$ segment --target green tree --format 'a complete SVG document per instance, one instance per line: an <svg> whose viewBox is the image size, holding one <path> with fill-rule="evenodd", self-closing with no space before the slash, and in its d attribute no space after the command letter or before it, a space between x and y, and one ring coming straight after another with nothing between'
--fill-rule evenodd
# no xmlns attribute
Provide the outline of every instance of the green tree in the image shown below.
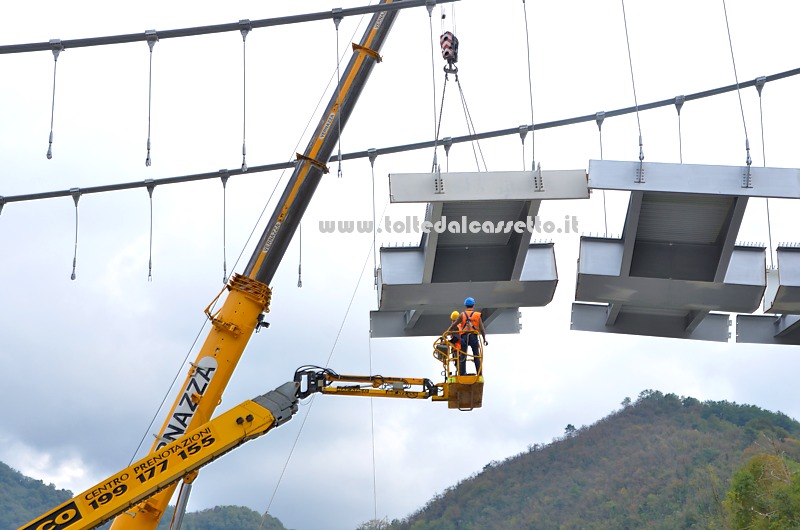
<svg viewBox="0 0 800 530"><path fill-rule="evenodd" d="M731 526L736 529L775 530L800 527L800 464L788 459L781 454L759 454L752 457L734 475L724 503L729 513Z"/></svg>

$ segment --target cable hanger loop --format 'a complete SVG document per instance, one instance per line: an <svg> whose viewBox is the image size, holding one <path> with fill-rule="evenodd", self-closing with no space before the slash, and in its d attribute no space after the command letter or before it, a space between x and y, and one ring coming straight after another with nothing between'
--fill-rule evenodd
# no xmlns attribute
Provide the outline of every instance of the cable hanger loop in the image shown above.
<svg viewBox="0 0 800 530"><path fill-rule="evenodd" d="M53 87L52 91L51 114L51 126L49 136L49 144L46 156L48 160L52 158L53 128L54 124L54 106L55 98L56 80L57 62L60 52L64 50L64 47L60 39L53 39L49 41L54 59Z"/></svg>
<svg viewBox="0 0 800 530"><path fill-rule="evenodd" d="M73 188L69 190L74 201L75 207L75 229L74 252L71 277L71 280L76 280L77 249L78 243L78 205L81 194L81 190L78 188Z"/></svg>
<svg viewBox="0 0 800 530"><path fill-rule="evenodd" d="M605 118L605 111L596 112L595 119L598 127L599 135L600 156L601 162L603 159L602 125ZM608 237L607 207L606 202L606 190L602 189L603 206L604 228L604 237Z"/></svg>
<svg viewBox="0 0 800 530"><path fill-rule="evenodd" d="M242 162L241 168L242 172L247 172L248 169L246 161L246 64L246 38L251 29L251 24L249 19L243 19L239 21L243 44L243 123Z"/></svg>
<svg viewBox="0 0 800 530"><path fill-rule="evenodd" d="M148 281L152 281L152 258L153 236L153 193L155 186L153 179L147 179L145 182L149 197L150 211L150 221L149 244L148 278Z"/></svg>
<svg viewBox="0 0 800 530"><path fill-rule="evenodd" d="M337 174L338 178L342 178L341 130L341 107L342 103L341 94L341 86L340 65L341 61L339 49L339 28L342 17L340 14L343 10L340 8L335 8L332 10L333 16L333 21L335 25L336 33L336 64L337 86L337 101L336 108L338 133L337 148L338 169Z"/></svg>
<svg viewBox="0 0 800 530"><path fill-rule="evenodd" d="M528 68L529 93L531 122L532 140L532 170L536 171L535 152L535 126L533 104L532 75L530 42L526 1L522 0L523 5L525 29L526 33L527 64Z"/></svg>
<svg viewBox="0 0 800 530"><path fill-rule="evenodd" d="M678 125L679 147L679 159L681 164L683 163L682 156L682 139L681 116L681 110L683 105L685 101L685 95L680 95L675 98L675 105L677 113L678 119Z"/></svg>
<svg viewBox="0 0 800 530"><path fill-rule="evenodd" d="M601 111L596 113L595 118L596 123L598 127L599 135L600 159L603 160L603 153L602 130L602 125L604 121L605 117L605 111Z"/></svg>
<svg viewBox="0 0 800 530"><path fill-rule="evenodd" d="M762 153L763 167L767 167L766 166L763 114L762 95L763 86L764 88L766 81L766 76L761 76L756 79L755 86L757 90L759 98L759 106L761 133ZM775 270L773 254L773 242L771 228L771 218L769 204L769 197L765 198L769 246L768 246L770 261L770 269Z"/></svg>
<svg viewBox="0 0 800 530"><path fill-rule="evenodd" d="M226 187L229 177L227 170L220 170L221 176L220 174L223 190L223 282L224 286L228 282L227 265L226 236L226 218L227 220L226 207L227 202L226 197Z"/></svg>
<svg viewBox="0 0 800 530"><path fill-rule="evenodd" d="M629 35L624 0L621 0L625 32L631 79L635 105L635 109L639 138L639 173L636 178L635 182L639 183L644 182L643 165L644 156L643 151L642 133L639 112L639 108L635 85L635 79L633 69Z"/></svg>
<svg viewBox="0 0 800 530"><path fill-rule="evenodd" d="M375 199L376 194L375 191L375 180L374 163L377 157L377 152L375 148L368 149L368 154L371 167L372 195L372 223L373 227L372 231L373 237L373 258L374 288L377 292L378 286L377 248L376 239L377 225Z"/></svg>
<svg viewBox="0 0 800 530"><path fill-rule="evenodd" d="M764 131L763 120L762 91L766 83L766 76L761 76L755 79L755 86L757 90L759 98L759 108L760 118L761 134L762 154L762 158L764 166L766 168L765 151Z"/></svg>
<svg viewBox="0 0 800 530"><path fill-rule="evenodd" d="M449 153L452 146L453 142L451 137L446 137L442 139L442 143L445 151L446 157L446 172L449 172Z"/></svg>
<svg viewBox="0 0 800 530"><path fill-rule="evenodd" d="M528 125L519 125L519 133L521 141L522 147L522 160L523 170L525 170L527 166L526 167L525 152L525 139L527 135L528 131Z"/></svg>
<svg viewBox="0 0 800 530"><path fill-rule="evenodd" d="M724 14L733 68L737 92L745 137L746 161L746 170L743 179L742 187L751 189L752 185L751 168L752 160L750 152L750 147L742 101L740 88L736 66L727 12L726 4L725 0L722 0Z"/></svg>
<svg viewBox="0 0 800 530"><path fill-rule="evenodd" d="M298 226L298 230L299 242L298 246L299 250L298 269L298 276L297 287L302 289L302 228L302 221Z"/></svg>
<svg viewBox="0 0 800 530"><path fill-rule="evenodd" d="M149 51L149 72L148 95L148 116L147 139L146 148L147 146L147 154L145 163L146 167L150 167L152 162L151 159L151 115L152 93L152 62L154 45L158 40L158 36L156 30L148 30L145 32Z"/></svg>
<svg viewBox="0 0 800 530"><path fill-rule="evenodd" d="M436 4L436 0L426 0L426 6L429 16L429 28L430 36L431 58L432 85L433 91L433 106L434 128L434 152L432 166L432 172L436 172L438 164L437 156L438 148L438 141L439 127L437 123L436 86L435 75L434 44L433 46L434 39L433 35L432 14L433 8Z"/></svg>

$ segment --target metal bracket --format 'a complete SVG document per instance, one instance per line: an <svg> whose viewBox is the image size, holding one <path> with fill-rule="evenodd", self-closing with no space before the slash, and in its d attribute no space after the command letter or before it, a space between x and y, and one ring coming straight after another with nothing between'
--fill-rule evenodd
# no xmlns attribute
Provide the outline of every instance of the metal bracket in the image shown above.
<svg viewBox="0 0 800 530"><path fill-rule="evenodd" d="M70 193L74 201L76 208L77 208L79 200L81 195L81 191L80 188L75 187L77 188L72 188L70 189Z"/></svg>
<svg viewBox="0 0 800 530"><path fill-rule="evenodd" d="M766 82L766 76L761 76L755 79L755 86L758 92L759 97L761 97L761 93L764 86Z"/></svg>
<svg viewBox="0 0 800 530"><path fill-rule="evenodd" d="M752 177L750 167L749 165L742 169L742 181L741 188L752 188Z"/></svg>
<svg viewBox="0 0 800 530"><path fill-rule="evenodd" d="M249 19L243 19L238 22L240 28L240 32L243 38L243 43L246 39L246 37L252 28L251 23Z"/></svg>
<svg viewBox="0 0 800 530"><path fill-rule="evenodd" d="M2 210L5 203L5 200L3 196L0 196L0 215L2 212Z"/></svg>
<svg viewBox="0 0 800 530"><path fill-rule="evenodd" d="M534 188L535 192L541 192L545 191L544 186L541 168L541 164L539 163L533 173L534 183Z"/></svg>
<svg viewBox="0 0 800 530"><path fill-rule="evenodd" d="M441 176L441 172L439 167L437 166L436 172L434 174L434 194L445 194L445 189L444 182Z"/></svg>
<svg viewBox="0 0 800 530"><path fill-rule="evenodd" d="M432 11L435 6L438 2L435 0L425 0L425 5L430 17L432 16Z"/></svg>
<svg viewBox="0 0 800 530"><path fill-rule="evenodd" d="M360 45L352 42L352 48L354 52L362 52L369 56L374 58L377 63L382 62L382 58L379 53L365 46Z"/></svg>
<svg viewBox="0 0 800 530"><path fill-rule="evenodd" d="M640 162L638 166L635 171L635 178L634 182L638 184L642 184L646 182L645 179L645 171L642 163Z"/></svg>
<svg viewBox="0 0 800 530"><path fill-rule="evenodd" d="M680 96L676 96L675 101L674 103L677 111L677 114L680 115L681 109L685 101L685 96L683 95L678 95Z"/></svg>
<svg viewBox="0 0 800 530"><path fill-rule="evenodd" d="M603 111L599 111L601 112L597 112L595 116L595 120L597 124L599 130L601 130L602 125L605 118L605 112Z"/></svg>
<svg viewBox="0 0 800 530"><path fill-rule="evenodd" d="M333 8L332 11L332 17L336 28L338 31L339 25L340 23L343 18L342 13L342 8Z"/></svg>
<svg viewBox="0 0 800 530"><path fill-rule="evenodd" d="M159 39L156 30L146 30L145 33L147 43L151 52L153 51L154 45Z"/></svg>
<svg viewBox="0 0 800 530"><path fill-rule="evenodd" d="M442 139L442 142L445 150L446 156L449 156L449 152L451 147L452 147L453 142L452 137L446 137Z"/></svg>
<svg viewBox="0 0 800 530"><path fill-rule="evenodd" d="M59 55L61 51L65 49L60 39L51 39L49 42L54 57L54 61L57 61Z"/></svg>
<svg viewBox="0 0 800 530"><path fill-rule="evenodd" d="M297 162L308 161L311 165L321 169L324 174L329 173L329 168L324 164L312 158L306 156L296 152Z"/></svg>

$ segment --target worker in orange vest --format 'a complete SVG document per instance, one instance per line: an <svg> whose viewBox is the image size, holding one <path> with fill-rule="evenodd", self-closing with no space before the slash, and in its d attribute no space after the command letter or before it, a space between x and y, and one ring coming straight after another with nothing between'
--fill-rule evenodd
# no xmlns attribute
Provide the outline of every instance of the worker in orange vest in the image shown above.
<svg viewBox="0 0 800 530"><path fill-rule="evenodd" d="M474 311L475 300L471 297L467 297L464 303L465 309L461 314L456 324L461 334L461 349L465 354L471 346L473 358L476 368L476 374L481 374L481 366L480 349L478 341L478 334L480 334L485 347L489 345L486 339L485 328L482 319L481 312ZM462 354L459 368L459 372L462 376L466 371L466 356Z"/></svg>

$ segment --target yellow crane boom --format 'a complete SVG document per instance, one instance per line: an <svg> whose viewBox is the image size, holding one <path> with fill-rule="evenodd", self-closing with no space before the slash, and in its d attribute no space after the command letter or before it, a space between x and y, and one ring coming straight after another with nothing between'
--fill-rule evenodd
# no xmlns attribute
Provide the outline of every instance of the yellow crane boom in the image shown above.
<svg viewBox="0 0 800 530"><path fill-rule="evenodd" d="M123 512L176 483L181 479L246 442L261 436L291 419L298 409L297 382L288 382L274 390L240 404L201 426L186 433L181 437L163 445L159 449L72 498L49 512L23 526L18 530L89 530L120 514L122 518L136 519L137 512Z"/></svg>

